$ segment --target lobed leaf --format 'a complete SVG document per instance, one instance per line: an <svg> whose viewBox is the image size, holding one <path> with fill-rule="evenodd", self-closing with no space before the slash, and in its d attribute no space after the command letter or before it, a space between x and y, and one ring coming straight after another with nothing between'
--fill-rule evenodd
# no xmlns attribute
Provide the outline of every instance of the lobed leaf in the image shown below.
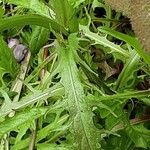
<svg viewBox="0 0 150 150"><path fill-rule="evenodd" d="M130 36L116 31L108 28L106 27L102 27L101 26L100 31L107 34L112 35L112 36L124 41L134 48L137 52L142 59L143 57L143 59L145 62L146 63L150 66L150 56L148 55L147 54L142 48L140 44L136 38Z"/></svg>
<svg viewBox="0 0 150 150"><path fill-rule="evenodd" d="M70 130L74 137L75 142L73 146L77 149L86 150L84 149L91 150L96 150L100 148L99 139L98 133L96 128L93 123L92 116L93 116L91 111L88 107L86 103L86 98L78 73L78 69L75 62L74 54L76 50L77 49L70 44L74 41L75 41L75 36L71 36L69 40L70 40L69 44L64 49L63 47L60 49L61 53L61 65L62 71L61 69L62 84L64 85L65 89L65 94L67 103L67 107L71 116L72 124Z"/></svg>
<svg viewBox="0 0 150 150"><path fill-rule="evenodd" d="M97 45L95 44L99 44L103 46L104 46L107 53L111 53L115 58L115 59L119 59L122 58L122 59L130 57L129 56L129 55L128 51L125 50L118 45L115 44L106 39L106 37L98 35L98 33L94 33L89 30L87 26L80 26L81 31L85 37L87 37L95 42L94 44ZM110 49L107 49L108 48Z"/></svg>

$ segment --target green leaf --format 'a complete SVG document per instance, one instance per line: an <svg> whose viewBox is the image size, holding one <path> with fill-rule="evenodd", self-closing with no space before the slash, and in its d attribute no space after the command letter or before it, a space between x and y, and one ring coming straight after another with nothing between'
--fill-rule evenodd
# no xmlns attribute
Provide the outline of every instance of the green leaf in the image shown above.
<svg viewBox="0 0 150 150"><path fill-rule="evenodd" d="M108 130L110 130L122 120L122 105L125 103L118 102L120 101L116 98L115 98L112 100L107 99L106 101L104 100L99 99L100 96L88 95L89 105L92 107L98 107L98 109L100 113L101 118L105 118L105 128ZM103 97L105 97L104 95Z"/></svg>
<svg viewBox="0 0 150 150"><path fill-rule="evenodd" d="M134 126L128 126L126 129L126 131L128 135L135 144L137 147L148 148L150 145L148 144L150 141L150 130L146 129L143 125L138 125Z"/></svg>
<svg viewBox="0 0 150 150"><path fill-rule="evenodd" d="M106 141L103 142L102 146L104 150L113 150L111 149L116 150L133 150L135 147L134 143L133 143L126 133L125 131L121 131L120 133L119 131L119 136L112 135L108 137Z"/></svg>
<svg viewBox="0 0 150 150"><path fill-rule="evenodd" d="M31 125L31 121L26 121L28 122L24 123L18 127L17 126L18 133L15 139L15 145L20 142L21 142L22 138L26 133L28 129L29 129Z"/></svg>
<svg viewBox="0 0 150 150"><path fill-rule="evenodd" d="M0 117L4 117L10 113L14 110L15 110L19 109L24 108L41 100L42 102L45 98L46 99L49 97L58 96L56 97L62 96L62 93L64 93L64 89L63 87L59 85L56 85L48 89L46 89L43 91L36 91L35 89L35 93L31 93L21 98L22 99L18 102L12 102L12 103L8 105L4 105L0 110ZM62 105L60 102L58 107L62 106Z"/></svg>
<svg viewBox="0 0 150 150"><path fill-rule="evenodd" d="M101 101L116 100L120 100L118 101L125 102L123 101L128 99L135 98L148 98L150 94L150 90L144 90L142 91L124 91L123 93L119 93L111 95L100 96L98 97L93 96L91 97L90 95L90 101L94 101L93 104L95 103L95 104L100 102Z"/></svg>
<svg viewBox="0 0 150 150"><path fill-rule="evenodd" d="M5 12L3 8L0 6L0 18L2 18Z"/></svg>
<svg viewBox="0 0 150 150"><path fill-rule="evenodd" d="M45 45L48 40L49 34L50 31L48 29L38 26L34 27L33 26L32 31L31 38L29 42L29 49L30 49L32 54L37 54L41 47Z"/></svg>
<svg viewBox="0 0 150 150"><path fill-rule="evenodd" d="M74 7L78 7L81 3L85 2L85 0L68 0L70 4L71 3Z"/></svg>
<svg viewBox="0 0 150 150"><path fill-rule="evenodd" d="M134 47L134 48L137 52L142 59L143 57L143 59L145 62L146 63L150 66L150 57L142 48L139 42L136 38L130 36L116 31L114 30L112 30L106 27L101 27L100 30L102 32L113 36L119 39L124 41L129 44L130 44L130 46Z"/></svg>
<svg viewBox="0 0 150 150"><path fill-rule="evenodd" d="M66 30L61 25L57 23L53 20L47 17L41 16L42 15L32 14L28 14L26 15L21 15L9 17L2 19L0 19L0 32L2 32L9 29L13 28L14 26L17 27L28 25L35 25L44 27L48 29L52 28L54 30L57 32L64 32L62 33L67 34Z"/></svg>
<svg viewBox="0 0 150 150"><path fill-rule="evenodd" d="M143 101L147 106L150 106L150 101L149 96L148 98L143 98L139 100Z"/></svg>
<svg viewBox="0 0 150 150"><path fill-rule="evenodd" d="M94 73L93 73L86 68L88 67L85 67L85 65L80 64L81 67L83 72L84 72L88 79L88 80L96 85L100 88L102 88L105 92L106 94L110 94L110 95L114 93L105 83L102 79L101 79Z"/></svg>
<svg viewBox="0 0 150 150"><path fill-rule="evenodd" d="M72 34L72 32L77 32L78 30L78 21L75 14L75 10L72 5L67 1L69 0L55 0L50 3L52 8L56 15L55 14L55 18L56 22L57 22L63 26L64 28L69 29L69 30Z"/></svg>
<svg viewBox="0 0 150 150"><path fill-rule="evenodd" d="M95 33L91 32L87 26L80 25L80 29L82 33L85 37L87 37L95 42L95 43L92 44L94 45L99 44L105 47L105 49L104 49L107 53L111 53L114 57L116 59L120 59L124 60L124 59L129 57L129 52L125 50L118 45L115 44L111 42L105 37L101 35L101 36L97 33Z"/></svg>
<svg viewBox="0 0 150 150"><path fill-rule="evenodd" d="M65 115L61 117L59 116L61 115L57 115L57 116L54 121L54 122L46 126L40 130L39 130L37 134L37 139L35 140L39 141L45 138L51 134L49 133L55 132L64 131L68 129L70 125L69 123L67 124L64 123L67 121L67 120L69 116L68 114ZM60 107L59 110L61 110ZM53 112L54 114L54 111Z"/></svg>
<svg viewBox="0 0 150 150"><path fill-rule="evenodd" d="M19 70L18 70L19 68L17 67L19 67L13 55L13 53L11 49L9 48L8 47L6 43L4 41L2 36L0 36L0 80L3 84L4 83L3 78L4 74L9 73L12 78L15 78Z"/></svg>
<svg viewBox="0 0 150 150"><path fill-rule="evenodd" d="M122 122L123 118L123 111L122 110L123 104L121 104L117 103L115 107L115 105L112 105L112 109L117 116L118 117L113 117L115 116L109 113L107 116L105 122L106 120L106 129L108 130L112 130L114 126L115 127L118 123ZM108 101L109 105L107 105L111 107L111 103L114 103L110 101Z"/></svg>
<svg viewBox="0 0 150 150"><path fill-rule="evenodd" d="M93 123L92 116L93 116L91 111L88 107L86 103L86 97L84 93L84 90L81 83L78 72L78 69L76 65L75 59L73 54L76 52L76 47L74 47L70 44L74 41L78 39L74 38L76 37L71 35L69 39L69 43L68 43L67 47L61 47L60 52L61 50L61 69L62 67L61 74L61 81L65 88L65 93L67 105L67 107L71 116L72 124L71 128L70 129L71 132L74 136L74 141L75 141L74 145L76 149L85 150L85 149L90 150L96 150L100 148L100 144L98 143L99 139L98 133L96 128Z"/></svg>
<svg viewBox="0 0 150 150"><path fill-rule="evenodd" d="M72 148L68 146L68 149L67 146L59 146L55 144L38 144L37 146L37 150L68 150L72 149Z"/></svg>
<svg viewBox="0 0 150 150"><path fill-rule="evenodd" d="M58 134L56 133L63 132L64 135L66 131L69 128L70 124L68 123L65 124L66 120L68 119L69 115L65 115L61 117L60 118L60 114L58 115L56 115L56 117L54 121L54 122L51 123L37 131L37 135L36 140L35 142L37 143L42 140L45 139L47 138L45 137L50 137L51 141L54 137L54 140L56 137L56 141L58 137L59 138L59 134L57 138L55 135ZM21 141L20 141L14 145L12 149L15 150L23 149L24 148L28 147L30 141L30 137L29 137L25 139L24 139ZM57 113L57 110L58 109L51 111L52 114ZM59 146L58 145L54 145L57 146L59 149ZM62 109L60 108L58 110L59 111ZM55 132L56 134L54 134Z"/></svg>
<svg viewBox="0 0 150 150"><path fill-rule="evenodd" d="M127 58L126 64L125 64L123 69L119 75L118 80L117 78L115 90L123 90L124 88L128 89L126 88L134 88L134 86L132 85L134 85L137 78L136 72L138 71L139 63L140 59L139 55L135 52L133 51L131 54L130 58L128 60Z"/></svg>
<svg viewBox="0 0 150 150"><path fill-rule="evenodd" d="M102 109L101 113L101 117L104 118L105 117L110 113L115 117L117 117L117 115L113 112L115 108L116 107L117 107L116 104L115 102L114 104L114 100L113 102L109 101L106 101L106 105L104 100L104 102L99 101L99 103L98 103L93 100L90 99L94 99L97 97L92 95L87 95L89 96L87 97L89 101L88 100L88 104L90 107L97 106L101 109ZM104 109L107 111L106 113L104 110ZM113 105L115 104L115 107ZM97 98L98 100L98 97Z"/></svg>
<svg viewBox="0 0 150 150"><path fill-rule="evenodd" d="M0 133L0 137L1 137L6 133L12 130L25 123L29 121L31 122L35 119L46 113L47 109L48 108L33 108L31 109L27 109L21 112L17 113L14 117L10 118L8 118L3 122L1 122L0 126L1 130Z"/></svg>
<svg viewBox="0 0 150 150"><path fill-rule="evenodd" d="M51 12L53 11L40 0L31 0L33 1L29 0L7 0L8 2L8 3L17 5L25 8L30 9L36 12L40 15L43 15L50 18L50 16L51 18L50 13L53 17L54 13L55 12Z"/></svg>

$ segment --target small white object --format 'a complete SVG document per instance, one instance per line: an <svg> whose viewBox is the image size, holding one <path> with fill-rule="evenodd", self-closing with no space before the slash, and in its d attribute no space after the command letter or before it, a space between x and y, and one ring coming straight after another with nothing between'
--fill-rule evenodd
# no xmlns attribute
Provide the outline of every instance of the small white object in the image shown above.
<svg viewBox="0 0 150 150"><path fill-rule="evenodd" d="M17 39L9 39L8 42L8 46L9 48L13 48L15 46L19 44L19 40Z"/></svg>

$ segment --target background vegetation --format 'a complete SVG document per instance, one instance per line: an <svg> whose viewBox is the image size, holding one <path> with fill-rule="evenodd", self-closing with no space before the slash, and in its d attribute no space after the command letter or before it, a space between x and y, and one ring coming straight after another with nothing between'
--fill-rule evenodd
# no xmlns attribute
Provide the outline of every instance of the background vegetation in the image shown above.
<svg viewBox="0 0 150 150"><path fill-rule="evenodd" d="M150 93L150 57L144 50L141 44L137 39L130 23L130 20L120 12L115 11L102 0L6 0L0 2L0 95L0 150L24 150L28 149L49 150L117 150L141 150L150 148L150 110L149 112L150 101L149 97ZM28 52L23 61L19 62L15 59L16 53L14 53L15 47L11 49L7 46L11 38L18 39L20 44L28 48ZM20 52L16 56L20 57ZM19 50L22 54L24 51Z"/></svg>

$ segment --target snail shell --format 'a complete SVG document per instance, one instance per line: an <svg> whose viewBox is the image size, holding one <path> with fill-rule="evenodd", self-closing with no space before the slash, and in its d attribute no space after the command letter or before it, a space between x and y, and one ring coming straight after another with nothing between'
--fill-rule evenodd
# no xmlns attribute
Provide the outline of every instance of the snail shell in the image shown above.
<svg viewBox="0 0 150 150"><path fill-rule="evenodd" d="M12 49L13 50L13 54L15 58L17 61L17 62L21 62L24 58L28 51L27 47L25 45L21 44L19 44L19 40L17 39L9 39L8 42L8 47Z"/></svg>
<svg viewBox="0 0 150 150"><path fill-rule="evenodd" d="M16 45L16 46L13 50L13 52L14 56L17 61L17 62L21 62L25 57L28 51L27 47L26 46L22 44L20 44Z"/></svg>

